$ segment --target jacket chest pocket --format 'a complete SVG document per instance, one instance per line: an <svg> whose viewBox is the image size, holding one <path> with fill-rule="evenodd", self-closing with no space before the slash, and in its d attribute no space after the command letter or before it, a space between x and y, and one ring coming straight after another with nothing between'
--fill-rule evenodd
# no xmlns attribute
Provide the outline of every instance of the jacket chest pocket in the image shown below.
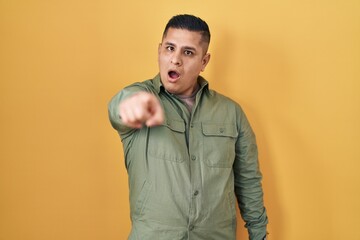
<svg viewBox="0 0 360 240"><path fill-rule="evenodd" d="M202 123L203 143L203 154L205 163L210 167L228 168L232 167L235 157L235 146L236 140L238 135L236 125L231 123L227 124L221 123Z"/></svg>
<svg viewBox="0 0 360 240"><path fill-rule="evenodd" d="M185 123L181 120L177 120L167 119L166 123L160 126L156 127L150 129L148 144L148 152L149 156L156 158L176 162L183 162L187 155L187 151L185 131Z"/></svg>

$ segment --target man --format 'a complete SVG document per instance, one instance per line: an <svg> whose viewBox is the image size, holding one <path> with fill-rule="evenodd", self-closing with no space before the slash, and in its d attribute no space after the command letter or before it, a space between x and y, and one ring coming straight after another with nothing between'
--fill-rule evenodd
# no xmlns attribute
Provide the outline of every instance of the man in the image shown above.
<svg viewBox="0 0 360 240"><path fill-rule="evenodd" d="M251 240L261 240L266 238L267 215L263 203L263 193L261 185L261 174L259 170L255 137L245 115L238 104L210 89L206 80L198 75L205 70L211 55L207 52L210 40L209 26L202 20L192 15L179 15L171 18L164 30L162 41L158 48L158 60L160 72L155 78L128 86L114 96L109 105L109 114L112 125L118 132L122 140L129 181L132 228L129 239L134 240L227 240L236 239L236 200L237 200Z"/></svg>

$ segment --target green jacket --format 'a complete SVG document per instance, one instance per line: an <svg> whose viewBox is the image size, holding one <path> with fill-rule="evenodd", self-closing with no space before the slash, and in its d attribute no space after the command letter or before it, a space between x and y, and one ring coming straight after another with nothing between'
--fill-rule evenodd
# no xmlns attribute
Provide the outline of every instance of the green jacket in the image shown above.
<svg viewBox="0 0 360 240"><path fill-rule="evenodd" d="M238 104L226 97L208 88L208 83L200 76L198 80L201 86L196 96L196 100L191 114L180 99L164 90L158 74L154 79L130 85L114 96L109 104L109 115L112 126L117 130L120 135L123 145L126 166L128 173L129 181L132 228L129 240L236 240L236 199L239 205L240 211L252 240L261 240L266 234L267 217L263 202L263 193L261 183L262 176L259 170L257 148L254 134L243 111ZM150 128L132 129L123 125L119 117L118 106L121 101L139 91L146 91L154 94L159 98L165 113L165 121L163 125Z"/></svg>

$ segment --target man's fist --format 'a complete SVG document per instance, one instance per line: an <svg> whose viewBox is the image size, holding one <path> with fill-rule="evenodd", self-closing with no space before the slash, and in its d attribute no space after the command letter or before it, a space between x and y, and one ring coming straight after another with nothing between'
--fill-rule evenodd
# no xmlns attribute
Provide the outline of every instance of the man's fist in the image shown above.
<svg viewBox="0 0 360 240"><path fill-rule="evenodd" d="M130 127L135 128L141 128L144 124L149 127L159 125L163 123L164 117L163 110L159 101L156 96L147 92L139 92L121 102L119 105L119 114L124 124Z"/></svg>

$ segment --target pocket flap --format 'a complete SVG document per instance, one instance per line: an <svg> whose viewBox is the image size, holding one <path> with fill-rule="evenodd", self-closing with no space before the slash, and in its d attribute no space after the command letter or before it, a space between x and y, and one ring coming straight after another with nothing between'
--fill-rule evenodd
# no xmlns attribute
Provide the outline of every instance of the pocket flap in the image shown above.
<svg viewBox="0 0 360 240"><path fill-rule="evenodd" d="M202 130L204 135L209 136L223 136L236 138L238 135L236 125L231 123L228 124L224 123L202 123Z"/></svg>
<svg viewBox="0 0 360 240"><path fill-rule="evenodd" d="M184 133L185 131L185 124L183 120L177 120L171 119L167 119L164 125L165 126L169 128L174 131Z"/></svg>

